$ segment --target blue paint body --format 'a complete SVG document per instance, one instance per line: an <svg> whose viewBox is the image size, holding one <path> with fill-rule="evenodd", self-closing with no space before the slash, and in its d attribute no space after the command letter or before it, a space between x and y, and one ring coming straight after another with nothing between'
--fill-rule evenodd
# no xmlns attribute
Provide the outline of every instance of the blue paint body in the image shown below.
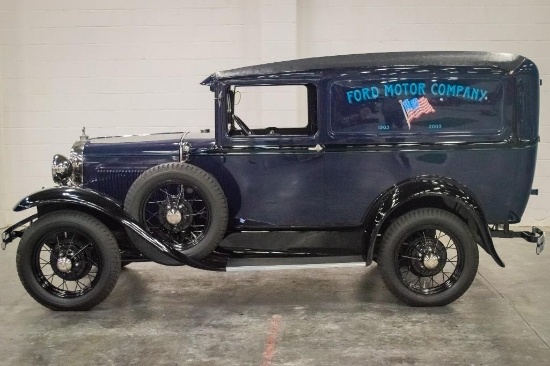
<svg viewBox="0 0 550 366"><path fill-rule="evenodd" d="M298 61L239 69L215 74L204 81L218 97L215 134L187 134L183 140L191 145L189 162L211 173L220 183L228 199L230 216L229 231L282 229L290 230L362 228L376 198L400 182L416 177L427 176L448 178L463 185L477 202L488 223L514 223L519 221L527 204L534 175L538 138L539 78L537 68L531 61L520 56L511 56L499 61L491 61L492 54L469 54L451 53L447 61L434 61L447 55L416 53L409 63L397 64L403 54L386 56L389 62L382 62L377 54L371 63L365 54L363 61L338 56L301 65ZM225 95L232 85L267 85L297 84L312 85L316 88L316 104L317 131L310 135L231 136L228 130L228 115ZM84 186L108 195L122 202L129 187L141 172L157 164L179 160L179 149L182 133L166 136L94 139L89 140L84 149ZM436 112L413 120L408 128L397 101L426 96ZM313 150L318 145L322 147L321 151Z"/></svg>

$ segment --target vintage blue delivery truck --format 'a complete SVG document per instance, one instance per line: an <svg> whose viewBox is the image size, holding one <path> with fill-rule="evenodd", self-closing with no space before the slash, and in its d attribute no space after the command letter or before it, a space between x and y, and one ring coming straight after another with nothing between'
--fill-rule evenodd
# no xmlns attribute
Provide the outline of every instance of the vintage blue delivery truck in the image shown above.
<svg viewBox="0 0 550 366"><path fill-rule="evenodd" d="M200 132L95 138L82 135L67 157L55 154L51 168L56 187L33 193L16 204L14 211L36 208L38 212L4 231L3 246L21 236L17 252L17 268L22 283L31 296L41 304L55 310L86 310L103 301L114 287L122 267L131 262L151 260L166 265L187 265L207 270L260 269L378 264L388 288L400 299L413 306L446 305L461 296L473 282L478 266L478 247L490 254L498 265L505 266L493 244L493 236L522 236L542 252L545 234L537 228L520 234L509 230L509 224L519 223L532 191L538 143L539 76L535 63L520 55L478 52L418 52L349 55L293 60L214 73L203 82L214 93L215 129ZM238 110L254 90L278 90L285 85L301 90L301 118L291 123L285 118L244 117Z"/></svg>

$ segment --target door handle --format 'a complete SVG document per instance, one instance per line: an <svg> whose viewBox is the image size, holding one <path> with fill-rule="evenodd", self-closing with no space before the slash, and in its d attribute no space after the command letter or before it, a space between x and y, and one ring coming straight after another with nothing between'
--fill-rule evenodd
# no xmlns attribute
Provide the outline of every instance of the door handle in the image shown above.
<svg viewBox="0 0 550 366"><path fill-rule="evenodd" d="M316 146L312 147L308 147L308 150L312 151L321 152L325 149L324 148L322 145L318 144Z"/></svg>

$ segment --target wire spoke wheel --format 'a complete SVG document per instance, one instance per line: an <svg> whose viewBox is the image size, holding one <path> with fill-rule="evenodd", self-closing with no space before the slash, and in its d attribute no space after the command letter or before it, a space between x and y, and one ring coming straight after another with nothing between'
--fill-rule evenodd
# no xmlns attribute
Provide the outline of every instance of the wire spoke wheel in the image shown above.
<svg viewBox="0 0 550 366"><path fill-rule="evenodd" d="M33 273L40 286L53 295L63 298L72 298L84 295L94 287L101 275L102 263L99 253L94 243L83 233L69 229L48 234L36 247L32 257Z"/></svg>
<svg viewBox="0 0 550 366"><path fill-rule="evenodd" d="M423 229L414 233L403 241L396 253L396 260L395 258L396 269L403 284L413 291L424 294L434 294L439 293L453 286L459 278L464 266L463 255L462 249L455 244L456 240L449 234L442 230Z"/></svg>
<svg viewBox="0 0 550 366"><path fill-rule="evenodd" d="M448 304L459 298L469 288L475 277L478 265L478 250L469 228L460 218L449 212L433 208L425 208L408 212L397 219L387 228L382 238L381 246L379 251L378 262L384 282L393 294L406 303L413 306L439 306Z"/></svg>
<svg viewBox="0 0 550 366"><path fill-rule="evenodd" d="M177 250L184 251L198 244L204 237L210 226L210 208L201 191L196 186L174 182L166 182L153 189L144 201L141 210L141 216L147 230L156 237L160 238L165 242L171 243Z"/></svg>
<svg viewBox="0 0 550 366"><path fill-rule="evenodd" d="M221 241L226 232L228 219L228 208L226 198L222 189L215 178L210 174L196 166L185 163L167 163L150 168L136 179L129 190L124 203L124 208L126 212L154 237L172 249L196 260L202 259L211 253ZM133 245L144 255L155 262L167 265L182 265L182 263L154 247L146 240L128 228L127 233Z"/></svg>
<svg viewBox="0 0 550 366"><path fill-rule="evenodd" d="M63 210L49 213L40 217L25 231L18 247L16 261L19 277L26 290L37 302L53 310L88 310L105 300L117 282L121 267L119 247L111 231L97 218L78 211Z"/></svg>

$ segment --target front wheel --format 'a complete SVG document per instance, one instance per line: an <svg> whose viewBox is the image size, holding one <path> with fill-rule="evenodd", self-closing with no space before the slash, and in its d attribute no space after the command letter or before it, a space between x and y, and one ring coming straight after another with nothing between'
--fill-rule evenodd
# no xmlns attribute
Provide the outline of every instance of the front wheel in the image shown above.
<svg viewBox="0 0 550 366"><path fill-rule="evenodd" d="M448 304L456 300L469 288L475 277L478 266L478 250L477 245L465 223L455 215L443 210L431 208L425 208L412 211L403 215L390 225L383 237L378 257L378 261L384 282L393 294L406 303L412 306L440 306Z"/></svg>
<svg viewBox="0 0 550 366"><path fill-rule="evenodd" d="M104 224L90 215L75 211L59 211L47 214L37 220L25 231L18 247L16 261L18 274L23 285L29 294L42 305L53 310L87 310L102 302L114 288L121 270L120 251L114 236Z"/></svg>

